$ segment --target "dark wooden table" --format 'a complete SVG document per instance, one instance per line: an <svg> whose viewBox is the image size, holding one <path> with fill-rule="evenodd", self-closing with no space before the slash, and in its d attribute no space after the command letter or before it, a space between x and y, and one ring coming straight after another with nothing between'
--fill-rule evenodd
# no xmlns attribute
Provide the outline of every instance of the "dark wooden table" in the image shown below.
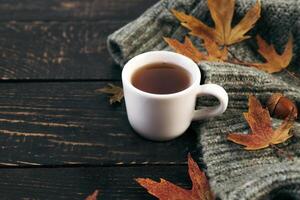
<svg viewBox="0 0 300 200"><path fill-rule="evenodd" d="M138 177L149 177L157 180L161 177L188 188L191 184L187 172L187 153L191 152L194 159L199 156L197 148L197 135L191 130L179 138L168 142L159 143L146 140L137 135L131 128L127 120L124 103L110 107L107 96L95 93L95 89L103 87L111 82L120 85L120 67L113 63L106 48L106 37L111 33L137 17L158 0L34 0L1 0L0 5L0 75L1 79L0 90L0 142L1 146L0 157L0 199L83 199L97 188L101 191L100 199L155 199L133 180Z"/></svg>

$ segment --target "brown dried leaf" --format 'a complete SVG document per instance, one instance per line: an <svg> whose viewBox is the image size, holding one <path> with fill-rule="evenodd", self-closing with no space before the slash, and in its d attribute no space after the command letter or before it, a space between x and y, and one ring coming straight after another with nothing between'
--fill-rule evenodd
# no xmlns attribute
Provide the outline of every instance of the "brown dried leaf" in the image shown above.
<svg viewBox="0 0 300 200"><path fill-rule="evenodd" d="M190 30L191 30L190 34L193 35L198 36L202 38L210 38L215 41L216 41L215 36L215 30L212 28L208 26L201 21L194 17L190 15L188 15L182 12L177 11L173 9L172 11L171 9L172 14L180 21L181 21L181 25L185 27Z"/></svg>
<svg viewBox="0 0 300 200"><path fill-rule="evenodd" d="M190 58L197 63L203 60L210 61L218 61L218 62L227 60L228 54L228 52L226 48L220 49L218 45L212 40L209 38L205 38L204 41L204 46L207 51L207 55L206 55L197 49L193 44L191 40L187 37L185 37L185 39L184 43L180 43L178 40L169 38L164 38L164 39L169 45L171 47L178 53L182 54Z"/></svg>
<svg viewBox="0 0 300 200"><path fill-rule="evenodd" d="M97 200L97 199L99 192L98 190L95 190L92 194L88 196L85 200Z"/></svg>
<svg viewBox="0 0 300 200"><path fill-rule="evenodd" d="M260 17L261 9L261 5L260 0L257 0L255 5L249 10L241 21L231 30L229 39L227 40L228 45L240 42L246 39L250 38L250 36L245 34L252 29ZM226 44L226 43L227 42L223 43Z"/></svg>
<svg viewBox="0 0 300 200"><path fill-rule="evenodd" d="M176 52L186 56L190 58L195 62L197 63L205 58L205 55L196 48L193 44L191 40L187 37L185 37L185 39L184 43L180 43L178 40L170 38L164 38L164 39L168 44L171 48L173 48Z"/></svg>
<svg viewBox="0 0 300 200"><path fill-rule="evenodd" d="M267 63L252 63L251 65L259 69L267 72L270 73L278 72L284 69L288 66L291 61L293 54L293 38L290 34L290 36L286 45L284 52L280 55L277 53L273 45L271 45L267 44L265 40L263 40L258 34L257 38L257 42L259 47L258 52L265 58L266 62Z"/></svg>
<svg viewBox="0 0 300 200"><path fill-rule="evenodd" d="M172 10L172 12L177 19L180 20L182 25L191 31L190 34L197 36L201 38L209 38L214 41L221 45L231 45L242 41L250 37L250 36L245 35L249 30L253 28L254 24L257 22L260 17L261 9L261 5L259 0L257 0L256 4L249 10L241 21L233 28L231 27L234 11L235 0L208 0L208 6L215 25L214 29L208 26L196 18L192 16L186 15L185 13Z"/></svg>
<svg viewBox="0 0 300 200"><path fill-rule="evenodd" d="M186 200L184 199L193 200L211 200L215 199L213 194L211 190L207 179L204 172L200 170L196 162L191 158L189 153L188 158L189 174L193 184L192 190L187 190L175 185L172 183L161 178L159 183L148 178L137 178L136 181L142 186L147 189L149 193L161 200Z"/></svg>
<svg viewBox="0 0 300 200"><path fill-rule="evenodd" d="M221 49L220 48L214 41L209 38L204 38L204 46L207 51L208 55L206 56L206 60L209 61L226 61L228 58L228 51L226 47L225 47Z"/></svg>
<svg viewBox="0 0 300 200"><path fill-rule="evenodd" d="M96 92L98 92L108 94L110 94L111 95L109 100L110 104L112 104L118 102L120 103L123 98L124 94L123 96L123 89L120 87L110 83L109 82L108 86L104 87L105 88L97 89Z"/></svg>
<svg viewBox="0 0 300 200"><path fill-rule="evenodd" d="M287 117L277 129L273 132L271 120L268 110L263 108L260 103L255 96L249 96L249 108L248 113L244 113L244 116L248 123L253 133L246 134L232 133L228 135L227 139L234 142L238 144L244 145L246 150L256 150L261 149L277 144L284 142L294 135L290 134L290 128L292 128L294 120L292 116Z"/></svg>

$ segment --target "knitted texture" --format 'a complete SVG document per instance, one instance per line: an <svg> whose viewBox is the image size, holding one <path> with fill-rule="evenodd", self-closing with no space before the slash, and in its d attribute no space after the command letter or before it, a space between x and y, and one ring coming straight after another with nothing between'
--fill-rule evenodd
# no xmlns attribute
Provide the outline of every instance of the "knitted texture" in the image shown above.
<svg viewBox="0 0 300 200"><path fill-rule="evenodd" d="M201 122L194 126L199 136L199 148L203 153L203 161L207 167L207 173L212 189L220 199L271 199L277 197L292 197L300 200L300 123L295 123L293 130L295 137L278 146L295 154L293 161L278 157L272 147L257 151L246 151L241 146L228 141L226 137L228 133L235 132L249 133L249 127L242 115L248 108L248 94L255 94L263 103L274 93L281 92L295 101L299 108L300 102L300 89L299 84L283 81L292 79L285 79L282 73L274 76L252 68L224 63L212 63L206 62L198 64L205 76L205 83L215 83L224 87L229 95L229 103L227 111L221 116ZM146 51L168 49L162 38L164 36L182 39L187 32L170 13L170 9L177 9L193 15L211 25L212 23L208 10L206 1L192 0L163 0L149 9L140 17L109 36L108 41L108 48L115 61L122 66L129 59L136 55ZM268 42L272 42L281 52L290 31L294 35L294 51L299 55L300 36L299 32L300 24L299 18L300 2L296 0L262 0L262 17L251 34L261 34ZM244 60L258 60L255 42L248 40L232 47L231 50L240 58ZM236 0L235 23L241 18L254 2L249 0ZM213 98L206 97L198 100L198 107L216 104ZM273 126L277 128L281 121L273 119ZM193 38L194 42L201 48L201 43ZM299 57L295 56L293 63L299 62Z"/></svg>
<svg viewBox="0 0 300 200"><path fill-rule="evenodd" d="M295 198L299 196L300 188L300 124L296 123L294 129L295 137L280 146L286 150L295 153L295 157L294 161L280 160L272 148L256 151L246 151L240 146L230 142L226 139L227 133L249 133L249 126L243 117L242 113L247 111L248 94L255 94L262 102L266 102L273 92L281 92L300 103L300 89L292 87L280 80L268 74L259 72L255 69L229 64L211 63L203 63L199 65L206 73L206 78L205 83L214 83L222 85L228 93L230 98L228 109L223 115L207 121L197 126L200 136L200 142L199 146L203 152L203 160L207 167L207 171L210 178L210 183L215 193L222 199L256 199L269 197L271 193L286 187L285 190L292 189L287 193ZM201 99L198 103L199 106L208 105L212 104L210 99L205 100ZM274 119L274 127L279 127L280 121ZM297 190L294 186L298 186Z"/></svg>
<svg viewBox="0 0 300 200"><path fill-rule="evenodd" d="M182 40L184 36L188 32L185 28L181 27L179 23L170 12L172 8L194 16L212 26L213 24L208 9L206 0L162 0L146 11L142 16L113 33L108 38L108 48L112 56L117 63L123 66L128 59L143 52L151 50L162 50L167 46L161 37L170 37ZM296 0L261 0L262 8L261 18L255 27L250 33L253 35L259 34L270 43L274 44L277 49L282 51L290 32L294 37L294 50L296 55L300 55L300 1ZM253 40L247 40L230 48L239 58L245 60L257 60L256 45ZM245 14L250 7L254 4L255 0L236 0L236 5L233 25L237 23ZM300 56L294 56L294 63L300 63ZM296 68L300 73L300 67Z"/></svg>

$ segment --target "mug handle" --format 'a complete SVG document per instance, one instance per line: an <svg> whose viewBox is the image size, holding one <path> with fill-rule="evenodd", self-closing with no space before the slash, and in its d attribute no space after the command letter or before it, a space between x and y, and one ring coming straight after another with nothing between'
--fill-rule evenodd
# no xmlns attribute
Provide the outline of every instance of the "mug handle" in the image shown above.
<svg viewBox="0 0 300 200"><path fill-rule="evenodd" d="M197 97L210 95L215 97L219 100L220 104L216 106L209 107L205 107L199 110L195 110L194 113L193 120L198 120L205 119L220 115L221 114L227 109L228 101L228 95L224 88L218 85L214 84L206 84L204 85L199 85L197 91L196 90L197 96Z"/></svg>

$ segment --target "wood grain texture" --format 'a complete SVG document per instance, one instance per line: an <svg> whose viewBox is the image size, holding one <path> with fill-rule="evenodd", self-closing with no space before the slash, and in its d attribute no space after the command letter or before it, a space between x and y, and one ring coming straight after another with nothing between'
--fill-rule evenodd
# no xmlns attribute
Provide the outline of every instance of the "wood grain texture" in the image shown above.
<svg viewBox="0 0 300 200"><path fill-rule="evenodd" d="M60 82L52 83L46 82L26 83L13 83L0 83L0 166L53 165L116 165L179 164L186 163L186 156L188 152L192 152L196 156L198 156L196 133L191 130L180 138L167 142L154 142L146 140L137 135L131 128L127 120L124 103L120 105L110 106L108 102L107 96L95 93L96 89L104 87L107 83L105 82Z"/></svg>
<svg viewBox="0 0 300 200"><path fill-rule="evenodd" d="M115 65L107 50L106 43L107 36L111 33L120 28L143 13L145 9L157 1L151 0L152 1L133 0L129 1L121 0L93 0L81 1L77 0L73 1L44 0L39 2L28 0L23 1L0 1L0 80L22 80L26 79L35 80L51 80L55 79L64 80L68 79L77 80L120 80L120 71L119 66Z"/></svg>
<svg viewBox="0 0 300 200"><path fill-rule="evenodd" d="M187 172L187 153L191 152L194 158L199 158L196 133L191 130L179 138L168 142L159 143L146 140L137 135L131 128L127 120L124 103L118 105L110 106L106 95L94 93L96 89L107 86L108 80L120 85L120 67L114 64L106 49L106 38L111 33L137 17L158 0L42 0L38 1L26 0L1 0L0 5L0 81L0 160L0 199L83 199L97 188L101 191L100 199L154 199L132 179L139 177L150 177L157 180L161 177L185 187L191 187Z"/></svg>
<svg viewBox="0 0 300 200"><path fill-rule="evenodd" d="M188 175L187 166L145 166L143 167L122 167L118 168L114 167L72 168L55 168L1 169L0 184L1 200L28 199L49 199L64 200L62 199L82 200L96 189L100 189L100 195L98 199L129 200L142 199L156 199L147 193L146 191L133 180L139 177L148 177L158 181L160 178L164 178L176 184L188 188L192 187Z"/></svg>
<svg viewBox="0 0 300 200"><path fill-rule="evenodd" d="M144 10L159 1L157 0L90 0L41 0L37 1L31 0L1 0L0 5L0 11L1 21L13 20L20 21L45 20L49 21L52 20L58 21L75 20L95 20L99 19L104 20L131 20L141 14Z"/></svg>
<svg viewBox="0 0 300 200"><path fill-rule="evenodd" d="M106 46L106 41L107 35L125 24L125 22L112 22L108 21L80 22L15 22L10 22L0 23L0 79L10 80L23 79L84 79L115 79L120 80L120 70L119 66L113 64L113 61L109 55Z"/></svg>

